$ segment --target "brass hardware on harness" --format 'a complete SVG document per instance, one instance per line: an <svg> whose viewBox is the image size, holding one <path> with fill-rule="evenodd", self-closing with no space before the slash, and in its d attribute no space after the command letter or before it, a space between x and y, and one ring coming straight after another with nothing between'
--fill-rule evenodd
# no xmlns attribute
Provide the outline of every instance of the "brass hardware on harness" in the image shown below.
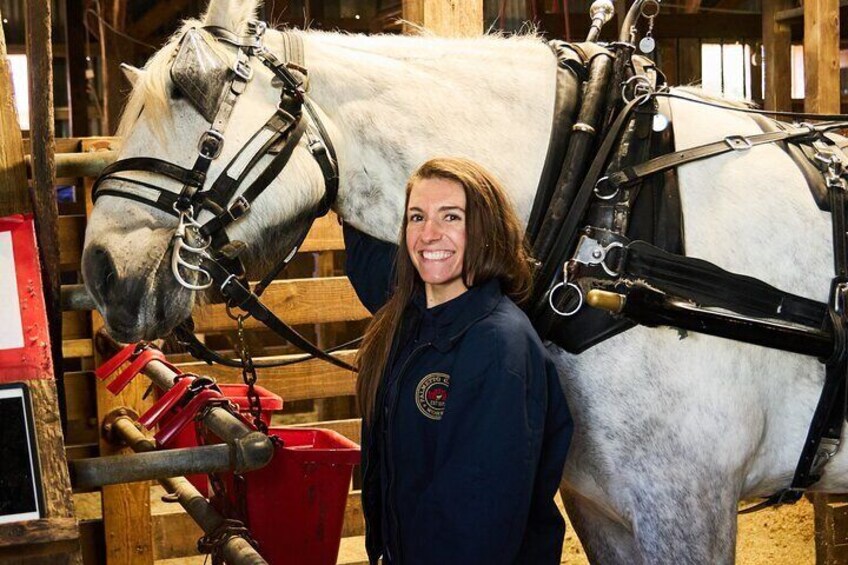
<svg viewBox="0 0 848 565"><path fill-rule="evenodd" d="M608 291L597 289L592 289L587 294L586 299L586 303L594 308L605 310L617 314L622 311L626 302L626 298L624 295Z"/></svg>

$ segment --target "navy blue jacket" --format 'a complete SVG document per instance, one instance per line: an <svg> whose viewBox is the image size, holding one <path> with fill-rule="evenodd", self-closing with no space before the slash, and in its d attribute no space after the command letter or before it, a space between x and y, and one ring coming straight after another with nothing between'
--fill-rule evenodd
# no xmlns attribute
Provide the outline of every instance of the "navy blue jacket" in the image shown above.
<svg viewBox="0 0 848 565"><path fill-rule="evenodd" d="M374 422L362 432L363 476L363 508L366 520L366 544L372 564L382 553L385 563L410 565L416 563L463 564L560 563L565 524L553 500L560 481L573 426L554 366L525 314L501 292L498 281L489 281L434 309L426 309L422 292L408 309L379 392ZM354 287L369 281L353 276ZM364 269L358 272L374 274L374 270ZM376 282L386 278L375 273Z"/></svg>

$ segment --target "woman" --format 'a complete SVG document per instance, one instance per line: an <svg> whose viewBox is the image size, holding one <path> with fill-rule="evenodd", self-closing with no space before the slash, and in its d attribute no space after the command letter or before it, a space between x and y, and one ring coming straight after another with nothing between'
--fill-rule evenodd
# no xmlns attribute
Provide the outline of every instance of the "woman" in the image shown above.
<svg viewBox="0 0 848 565"><path fill-rule="evenodd" d="M517 305L529 292L530 272L518 220L498 182L477 164L463 159L434 159L423 164L408 181L406 209L395 268L396 289L368 328L359 356L358 400L363 418L363 505L367 529L366 543L370 560L394 564L435 563L441 564L560 563L565 523L553 500L562 472L573 424L553 365L532 326Z"/></svg>

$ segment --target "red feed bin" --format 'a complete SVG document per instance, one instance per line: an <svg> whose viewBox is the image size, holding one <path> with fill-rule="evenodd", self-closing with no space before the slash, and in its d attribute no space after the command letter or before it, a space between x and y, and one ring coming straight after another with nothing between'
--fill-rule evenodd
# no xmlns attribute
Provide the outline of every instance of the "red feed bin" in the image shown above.
<svg viewBox="0 0 848 565"><path fill-rule="evenodd" d="M334 565L337 559L345 510L353 467L360 463L360 450L358 445L334 431L310 428L270 428L268 434L282 439L283 445L278 447L272 461L264 468L244 474L244 492L246 497L247 525L258 545L260 554L272 565Z"/></svg>

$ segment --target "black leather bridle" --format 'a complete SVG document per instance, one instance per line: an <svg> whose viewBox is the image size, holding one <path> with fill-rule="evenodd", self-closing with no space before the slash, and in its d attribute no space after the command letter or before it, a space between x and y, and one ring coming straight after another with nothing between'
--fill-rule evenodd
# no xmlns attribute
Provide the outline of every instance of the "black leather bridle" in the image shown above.
<svg viewBox="0 0 848 565"><path fill-rule="evenodd" d="M196 28L188 29L182 38L171 68L172 79L185 93L195 107L211 124L198 141L198 154L191 169L158 158L134 157L119 160L106 167L93 186L93 200L106 195L134 200L156 208L178 218L179 222L172 240L172 271L181 285L191 290L204 290L214 285L220 290L230 310L239 309L258 320L308 354L294 361L317 357L347 370L356 371L354 367L317 347L280 319L261 303L260 296L271 281L291 262L315 219L328 213L337 196L339 181L335 151L324 127L306 95L302 82L291 70L306 75L302 66L284 61L266 48L261 41L268 25L260 21L251 21L244 37L214 25L201 28L216 40L237 48L233 68L222 70L223 86L220 93L205 91L196 84L203 81L202 71L193 68L191 59L200 53L216 67L215 55ZM255 200L281 172L304 136L310 152L319 165L324 179L325 193L309 221L297 235L294 245L252 291L244 278L245 270L239 256L245 245L228 240L226 228L247 214ZM221 155L225 130L236 102L253 76L251 61L254 57L271 70L280 84L280 98L275 112L224 168L220 175L207 188L207 174L212 162ZM223 362L231 366L242 366L243 361L223 359L207 348L193 335L190 317L174 332L193 354L208 362ZM132 171L158 174L179 182L183 188L177 193L121 174ZM251 183L236 196L247 177L265 158L268 162ZM131 185L120 188L102 187L105 180L116 180ZM213 217L201 224L196 219L202 211L209 211ZM258 363L254 366L277 366L289 363ZM283 37L301 47L297 36ZM182 272L192 272L194 280L184 279ZM258 146L252 156L249 151Z"/></svg>

